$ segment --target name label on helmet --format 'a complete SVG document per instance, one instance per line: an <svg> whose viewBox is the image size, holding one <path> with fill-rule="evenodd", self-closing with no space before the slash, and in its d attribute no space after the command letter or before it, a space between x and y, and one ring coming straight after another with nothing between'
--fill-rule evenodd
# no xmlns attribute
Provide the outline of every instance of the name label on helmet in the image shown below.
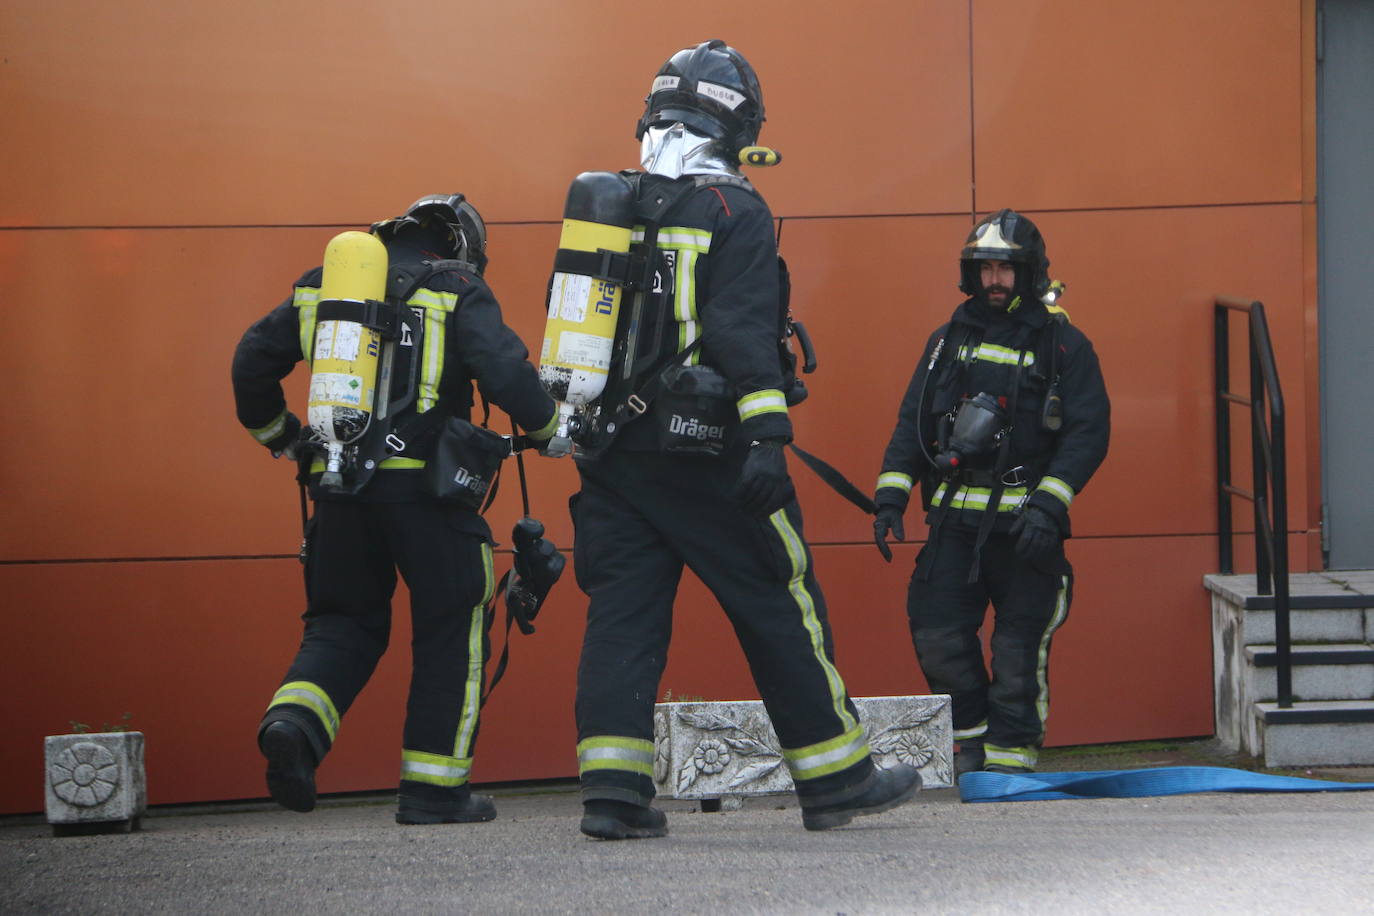
<svg viewBox="0 0 1374 916"><path fill-rule="evenodd" d="M651 94L666 90L676 89L680 83L680 77L669 75L662 75L655 78L651 88Z"/></svg>
<svg viewBox="0 0 1374 916"><path fill-rule="evenodd" d="M727 87L704 81L697 81L697 93L722 104L734 111L747 100L746 96Z"/></svg>

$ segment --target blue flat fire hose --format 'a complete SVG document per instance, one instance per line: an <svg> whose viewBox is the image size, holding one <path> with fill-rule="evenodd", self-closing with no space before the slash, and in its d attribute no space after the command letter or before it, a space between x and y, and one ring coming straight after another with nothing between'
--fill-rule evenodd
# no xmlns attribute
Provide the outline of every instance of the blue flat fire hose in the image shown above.
<svg viewBox="0 0 1374 916"><path fill-rule="evenodd" d="M1194 767L1166 767L1135 770L1035 773L1020 775L980 771L966 773L957 780L962 803L981 802L1152 797L1207 792L1317 792L1374 790L1374 783L1352 783L1258 773L1230 768L1198 766Z"/></svg>

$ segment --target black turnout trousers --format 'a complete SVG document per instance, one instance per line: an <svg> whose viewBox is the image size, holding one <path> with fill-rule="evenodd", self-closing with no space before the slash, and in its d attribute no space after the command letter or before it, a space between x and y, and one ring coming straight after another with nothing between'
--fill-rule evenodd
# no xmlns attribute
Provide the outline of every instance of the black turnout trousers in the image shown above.
<svg viewBox="0 0 1374 916"><path fill-rule="evenodd" d="M412 672L403 737L404 755L470 761L477 730L487 633L483 610L493 588L490 546L485 538L472 532L467 510L430 501L380 502L319 500L311 524L305 573L308 603L303 640L283 684L315 684L333 706L334 723L328 715L299 715L302 707L290 704L272 706L264 722L284 715L306 725L320 757L332 743L332 732L371 676L390 641L392 599L399 571L410 591L412 623ZM431 787L455 788L467 780L425 779Z"/></svg>
<svg viewBox="0 0 1374 916"><path fill-rule="evenodd" d="M908 592L908 620L920 665L932 691L951 695L956 740L967 746L982 744L1007 750L1020 766L1033 766L1036 750L1042 744L1049 699L1048 665L1052 636L1066 618L1072 596L1072 570L1061 551L1038 566L1021 559L1014 552L1014 536L993 532L982 548L977 582L968 583L977 531L946 524L920 552ZM990 674L978 635L991 601L994 610Z"/></svg>
<svg viewBox="0 0 1374 916"><path fill-rule="evenodd" d="M814 748L847 735L863 758L847 757L843 769L809 778L794 777L801 802L847 792L869 780L873 769L854 709L833 663L833 647L824 602L803 536L800 508L795 500L766 519L751 517L740 509L732 494L744 456L741 451L714 458L613 450L598 462L579 464L582 486L572 503L576 528L575 565L578 584L591 600L579 669L576 712L580 743L601 736L621 736L648 743L653 739L653 708L671 637L673 605L684 565L692 569L712 592L731 621L783 749ZM648 772L583 768L583 798L613 798L646 805L655 793Z"/></svg>

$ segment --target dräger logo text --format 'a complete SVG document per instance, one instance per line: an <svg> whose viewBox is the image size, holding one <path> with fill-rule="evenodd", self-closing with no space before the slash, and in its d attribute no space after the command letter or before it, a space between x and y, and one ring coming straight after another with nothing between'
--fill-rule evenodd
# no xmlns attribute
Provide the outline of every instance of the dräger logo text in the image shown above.
<svg viewBox="0 0 1374 916"><path fill-rule="evenodd" d="M470 491L480 495L485 492L488 485L486 481L477 475L473 474L465 468L459 467L454 476L454 482Z"/></svg>
<svg viewBox="0 0 1374 916"><path fill-rule="evenodd" d="M670 433L700 440L714 439L723 439L725 427L721 425L711 425L703 424L696 417L685 418L675 414L670 418L669 429Z"/></svg>

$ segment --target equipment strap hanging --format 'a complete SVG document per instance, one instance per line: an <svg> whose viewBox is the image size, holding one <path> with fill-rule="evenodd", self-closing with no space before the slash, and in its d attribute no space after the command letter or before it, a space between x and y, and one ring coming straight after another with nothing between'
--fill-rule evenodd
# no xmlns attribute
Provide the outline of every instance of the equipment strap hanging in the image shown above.
<svg viewBox="0 0 1374 916"><path fill-rule="evenodd" d="M508 666L510 649L510 633L512 625L517 619L508 601L506 609L505 631L503 648L491 678L481 698L481 705L485 705L491 694L504 675ZM497 598L506 594L509 581L514 571L513 567L504 574L494 590L490 601L483 611L489 616L484 625L488 631L494 620ZM528 491L522 451L515 448L523 515L528 517L530 513ZM518 438L518 430L512 417L511 422L513 442ZM527 634L533 631L524 621L520 621L520 629Z"/></svg>
<svg viewBox="0 0 1374 916"><path fill-rule="evenodd" d="M877 507L873 501L861 491L838 470L818 457L800 448L794 443L788 443L791 449L804 464L840 495L867 514L876 515Z"/></svg>

